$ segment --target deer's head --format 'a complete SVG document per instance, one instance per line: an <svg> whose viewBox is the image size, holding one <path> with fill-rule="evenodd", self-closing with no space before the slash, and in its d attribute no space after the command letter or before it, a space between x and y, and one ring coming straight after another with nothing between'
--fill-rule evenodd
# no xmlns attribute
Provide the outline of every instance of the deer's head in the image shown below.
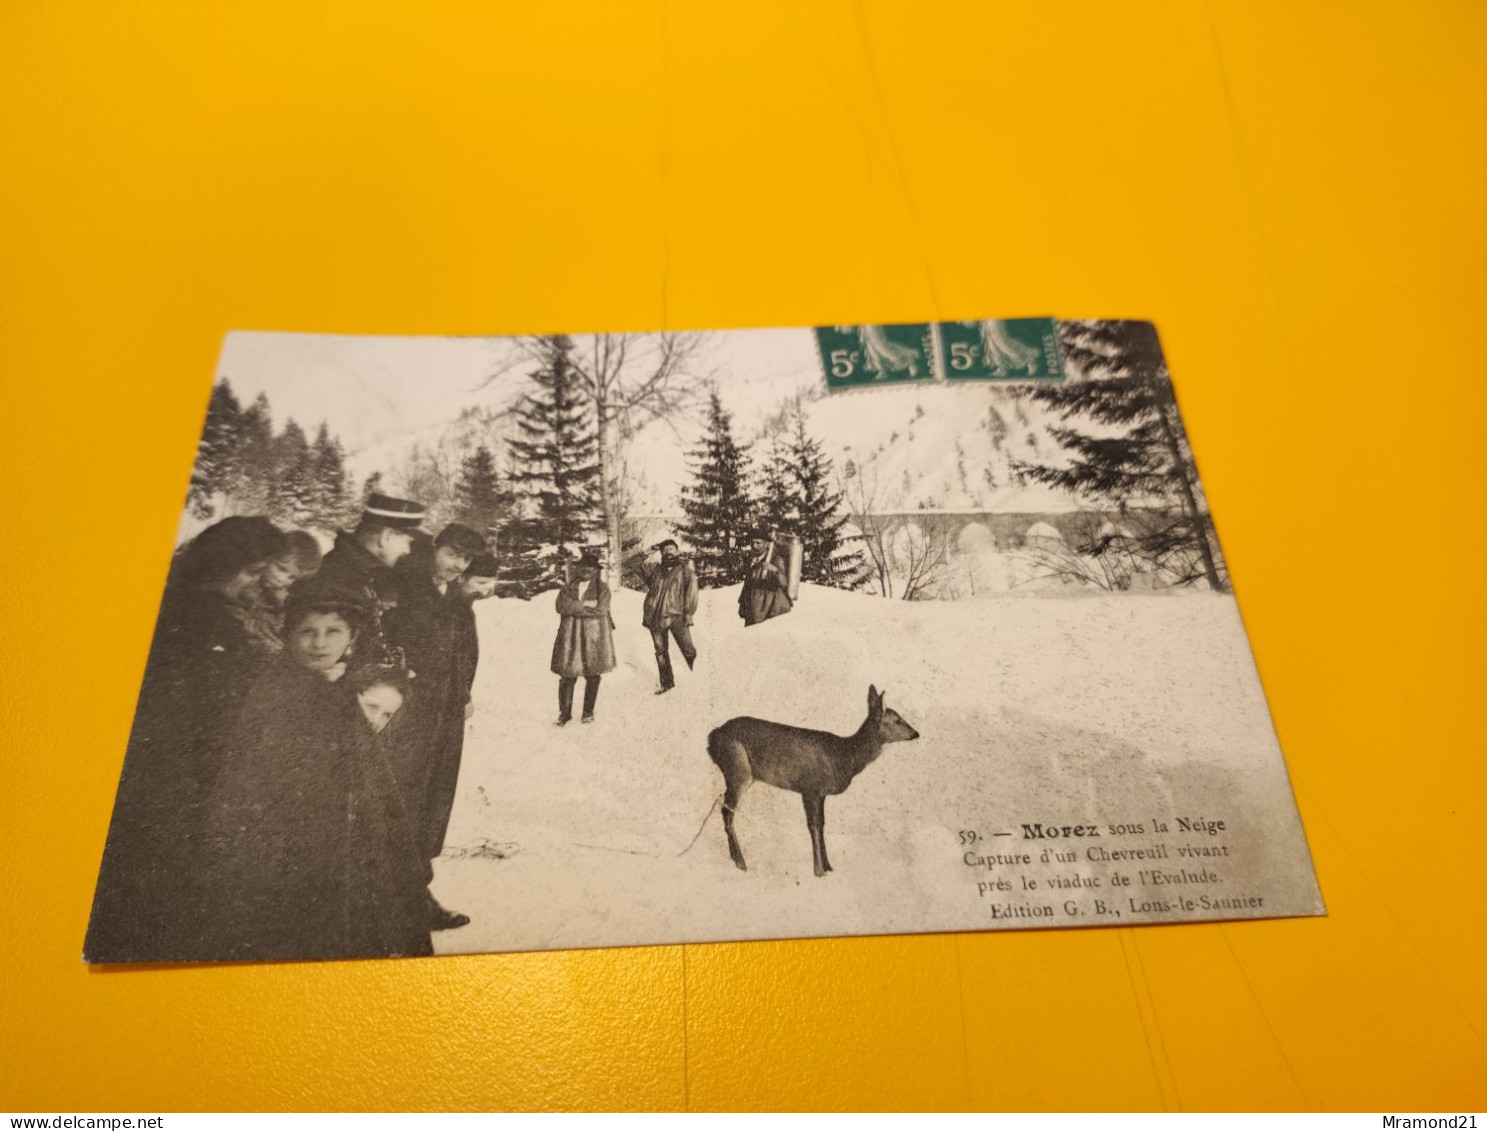
<svg viewBox="0 0 1487 1131"><path fill-rule="evenodd" d="M878 738L884 743L915 740L920 737L919 732L896 711L885 707L884 702L885 693L878 692L874 686L870 685L868 693L868 707L869 719Z"/></svg>

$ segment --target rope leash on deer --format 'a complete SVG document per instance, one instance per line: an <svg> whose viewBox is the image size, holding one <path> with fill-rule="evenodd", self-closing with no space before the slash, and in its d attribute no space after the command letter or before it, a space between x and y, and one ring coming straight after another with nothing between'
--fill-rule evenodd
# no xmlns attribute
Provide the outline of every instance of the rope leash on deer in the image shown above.
<svg viewBox="0 0 1487 1131"><path fill-rule="evenodd" d="M621 847L590 844L579 842L573 842L576 847L654 858L668 858L666 853L622 848ZM704 817L696 833L687 846L679 852L673 855L677 859L689 852L699 840L708 822L723 802L724 795L720 793Z"/></svg>

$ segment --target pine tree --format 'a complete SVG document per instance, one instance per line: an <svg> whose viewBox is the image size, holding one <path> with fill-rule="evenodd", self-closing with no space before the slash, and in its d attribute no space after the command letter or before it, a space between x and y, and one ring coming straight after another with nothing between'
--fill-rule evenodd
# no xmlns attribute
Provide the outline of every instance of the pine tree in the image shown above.
<svg viewBox="0 0 1487 1131"><path fill-rule="evenodd" d="M565 357L570 383L592 407L600 467L599 494L612 567L624 559L622 527L628 524L623 499L628 492L623 455L625 444L636 431L651 421L671 419L695 402L694 366L706 342L706 335L692 332L666 332L650 334L587 334L576 340L562 335L523 338L518 345L523 355L547 369L556 354Z"/></svg>
<svg viewBox="0 0 1487 1131"><path fill-rule="evenodd" d="M780 531L791 529L796 515L798 486L789 450L779 434L772 439L769 455L764 465L758 500L759 520L772 529Z"/></svg>
<svg viewBox="0 0 1487 1131"><path fill-rule="evenodd" d="M842 507L843 495L831 489L833 466L822 445L806 433L804 409L796 405L794 432L788 452L788 465L793 475L795 490L795 532L802 542L802 580L845 589L858 589L868 581L867 566L860 547L853 547L843 531L848 519Z"/></svg>
<svg viewBox="0 0 1487 1131"><path fill-rule="evenodd" d="M1054 409L1065 422L1083 417L1099 427L1087 431L1070 425L1048 429L1063 451L1058 464L1017 462L1012 465L1016 476L1126 507L1149 508L1152 518L1135 537L1140 552L1157 565L1176 574L1180 584L1205 579L1216 592L1228 589L1228 581L1154 326L1143 322L1092 321L1059 323L1060 341L1066 359L1082 379L1032 388L1027 395Z"/></svg>
<svg viewBox="0 0 1487 1131"><path fill-rule="evenodd" d="M312 523L315 517L317 498L313 459L309 443L302 428L290 417L279 435L274 438L272 445L274 476L267 515L281 527L301 528Z"/></svg>
<svg viewBox="0 0 1487 1131"><path fill-rule="evenodd" d="M514 413L518 435L507 441L513 464L509 482L523 509L504 545L523 560L512 564L511 580L546 583L555 580L558 557L575 551L605 526L599 496L598 444L589 404L573 380L567 339L559 339L565 344L553 350L544 366L530 374L539 389L526 397Z"/></svg>
<svg viewBox="0 0 1487 1131"><path fill-rule="evenodd" d="M483 533L500 526L507 510L507 500L498 476L494 456L488 445L484 443L462 460L460 476L455 491L456 504L455 519Z"/></svg>
<svg viewBox="0 0 1487 1131"><path fill-rule="evenodd" d="M339 528L345 519L349 492L343 451L338 440L332 437L326 423L321 422L310 452L309 475L312 503L311 525L333 530Z"/></svg>
<svg viewBox="0 0 1487 1131"><path fill-rule="evenodd" d="M188 497L193 513L202 519L234 514L267 515L280 526L301 527L317 525L334 529L356 509L345 468L344 448L323 422L312 446L301 427L291 418L278 435L274 434L271 404L262 391L246 409L242 408L228 380L224 378L213 390Z"/></svg>
<svg viewBox="0 0 1487 1131"><path fill-rule="evenodd" d="M242 409L228 379L224 377L213 387L188 493L188 502L194 515L204 519L213 517L222 506L222 496L231 491L242 424Z"/></svg>
<svg viewBox="0 0 1487 1131"><path fill-rule="evenodd" d="M988 411L987 426L990 434L992 446L996 451L1001 449L1009 433L1009 428L1004 418L995 405L990 405Z"/></svg>
<svg viewBox="0 0 1487 1131"><path fill-rule="evenodd" d="M731 416L723 407L716 389L710 397L706 434L698 447L688 453L695 482L683 488L680 504L686 518L680 530L693 549L700 586L717 587L740 583L748 571L749 537L755 509L747 488L749 467L748 446L738 444L732 436Z"/></svg>
<svg viewBox="0 0 1487 1131"><path fill-rule="evenodd" d="M268 510L274 475L272 410L266 394L261 392L243 413L231 492L234 498L238 514L263 514Z"/></svg>

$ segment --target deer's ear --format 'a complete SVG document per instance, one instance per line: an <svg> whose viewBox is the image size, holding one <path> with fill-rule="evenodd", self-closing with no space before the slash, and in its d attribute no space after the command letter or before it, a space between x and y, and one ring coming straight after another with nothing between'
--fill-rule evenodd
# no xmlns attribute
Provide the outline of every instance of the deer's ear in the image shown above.
<svg viewBox="0 0 1487 1131"><path fill-rule="evenodd" d="M876 713L881 710L882 698L874 685L870 685L868 695L868 708L870 713Z"/></svg>

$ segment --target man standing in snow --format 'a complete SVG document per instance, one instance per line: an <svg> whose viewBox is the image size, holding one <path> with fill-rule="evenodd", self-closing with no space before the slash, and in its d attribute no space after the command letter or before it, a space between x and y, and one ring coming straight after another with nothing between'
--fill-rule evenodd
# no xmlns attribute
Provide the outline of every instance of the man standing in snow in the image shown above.
<svg viewBox="0 0 1487 1131"><path fill-rule="evenodd" d="M768 531L760 531L752 540L752 559L739 597L739 612L747 627L789 612L793 606L788 591L787 571L777 559L774 534Z"/></svg>
<svg viewBox="0 0 1487 1131"><path fill-rule="evenodd" d="M574 691L578 677L585 680L582 723L594 723L597 699L603 675L615 669L616 661L613 637L614 624L611 614L611 591L600 578L602 570L600 555L594 547L584 551L575 568L569 571L565 582L558 592L555 609L561 619L553 647L550 670L559 677L559 715L555 725L562 726L571 721Z"/></svg>
<svg viewBox="0 0 1487 1131"><path fill-rule="evenodd" d="M309 578L296 583L296 589L313 579L315 584L357 592L365 598L369 614L356 645L357 656L377 662L396 662L397 658L389 652L381 621L379 605L373 579L380 571L395 565L409 553L425 514L423 503L372 492L354 531L338 533L334 548L326 554L318 572Z"/></svg>
<svg viewBox="0 0 1487 1131"><path fill-rule="evenodd" d="M651 631L660 679L658 694L664 694L675 686L669 650L669 636L674 638L690 671L698 655L689 632L698 606L698 587L695 569L691 561L679 555L677 542L668 539L658 544L660 561L647 576L647 595L644 603L642 624Z"/></svg>
<svg viewBox="0 0 1487 1131"><path fill-rule="evenodd" d="M401 649L415 678L414 693L403 713L394 747L393 766L423 857L431 861L442 853L460 767L473 675L473 615L458 583L474 559L484 553L485 541L475 530L457 523L445 527L416 564L407 570L399 586L398 605L387 612L384 623L389 643ZM469 916L443 908L430 892L428 898L430 930L445 930L468 924Z"/></svg>

